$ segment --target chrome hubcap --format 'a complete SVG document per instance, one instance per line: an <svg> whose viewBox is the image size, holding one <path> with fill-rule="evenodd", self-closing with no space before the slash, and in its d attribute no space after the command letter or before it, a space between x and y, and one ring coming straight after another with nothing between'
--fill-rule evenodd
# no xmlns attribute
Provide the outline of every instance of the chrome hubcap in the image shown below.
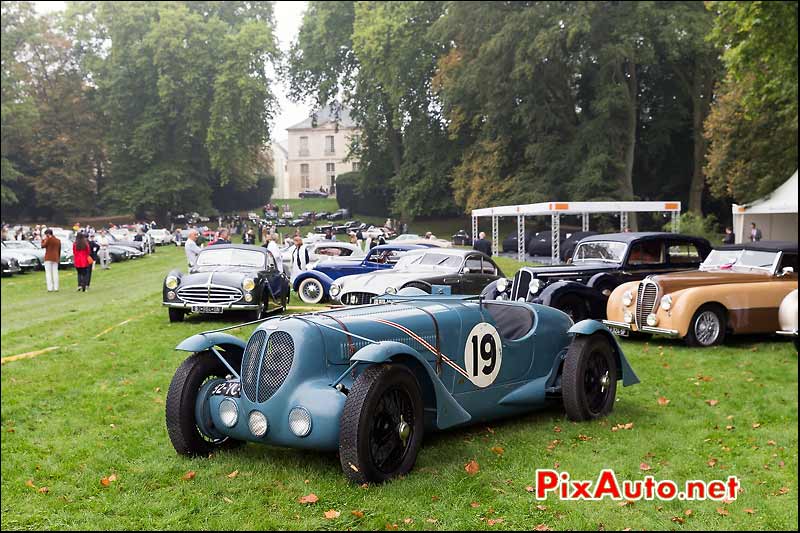
<svg viewBox="0 0 800 533"><path fill-rule="evenodd" d="M719 319L715 313L711 311L705 311L699 315L695 323L694 332L699 343L706 346L714 343L718 338L720 331L720 323Z"/></svg>
<svg viewBox="0 0 800 533"><path fill-rule="evenodd" d="M606 371L600 380L601 390L601 392L605 392L606 388L610 385L609 371Z"/></svg>

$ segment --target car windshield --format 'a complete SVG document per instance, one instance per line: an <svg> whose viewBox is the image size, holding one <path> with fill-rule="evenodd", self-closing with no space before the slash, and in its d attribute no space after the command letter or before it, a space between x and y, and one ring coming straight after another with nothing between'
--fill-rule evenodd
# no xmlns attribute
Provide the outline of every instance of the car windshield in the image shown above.
<svg viewBox="0 0 800 533"><path fill-rule="evenodd" d="M398 236L395 240L400 241L407 240L411 240L420 239L419 235L415 234L403 234Z"/></svg>
<svg viewBox="0 0 800 533"><path fill-rule="evenodd" d="M37 249L37 247L32 243L28 241L5 241L4 243L7 247L11 248L22 249Z"/></svg>
<svg viewBox="0 0 800 533"><path fill-rule="evenodd" d="M224 249L206 249L201 252L197 260L196 266L237 266L263 268L265 261L264 254L257 251L232 248Z"/></svg>
<svg viewBox="0 0 800 533"><path fill-rule="evenodd" d="M751 250L742 250L728 249L726 250L712 250L710 254L700 266L700 270L706 271L715 270L750 271L754 270L772 272L778 252Z"/></svg>
<svg viewBox="0 0 800 533"><path fill-rule="evenodd" d="M403 256L397 263L395 269L403 269L411 266L415 267L442 268L440 267L456 269L459 268L462 262L462 257L454 255L435 253L419 253Z"/></svg>
<svg viewBox="0 0 800 533"><path fill-rule="evenodd" d="M601 262L621 263L624 257L627 245L621 242L605 241L593 241L587 242L579 243L573 255L573 263L602 261Z"/></svg>

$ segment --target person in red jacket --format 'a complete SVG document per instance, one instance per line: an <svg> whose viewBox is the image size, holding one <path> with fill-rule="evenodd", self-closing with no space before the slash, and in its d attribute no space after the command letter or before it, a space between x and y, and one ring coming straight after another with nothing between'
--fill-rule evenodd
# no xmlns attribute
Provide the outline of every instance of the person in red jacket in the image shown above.
<svg viewBox="0 0 800 533"><path fill-rule="evenodd" d="M77 271L78 285L77 291L85 291L89 281L90 270L92 266L90 258L91 250L87 237L83 232L79 232L73 245L74 265Z"/></svg>

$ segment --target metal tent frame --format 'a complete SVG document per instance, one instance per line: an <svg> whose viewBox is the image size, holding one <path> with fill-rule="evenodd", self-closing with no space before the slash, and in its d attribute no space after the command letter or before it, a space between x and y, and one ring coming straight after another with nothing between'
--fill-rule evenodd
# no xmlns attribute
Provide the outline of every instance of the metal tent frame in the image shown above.
<svg viewBox="0 0 800 533"><path fill-rule="evenodd" d="M582 219L582 231L589 231L589 214L618 213L620 218L620 232L628 230L628 214L632 212L669 212L671 216L671 230L674 234L679 232L680 223L681 201L621 201L619 202L547 202L532 204L503 206L477 209L472 211L472 236L478 236L478 218L483 217L492 217L492 250L495 255L499 252L498 229L498 218L505 216L513 216L517 217L518 259L521 262L525 260L525 246L524 229L525 217L534 216L550 216L552 237L551 257L554 264L560 262L560 216L565 215L580 215Z"/></svg>

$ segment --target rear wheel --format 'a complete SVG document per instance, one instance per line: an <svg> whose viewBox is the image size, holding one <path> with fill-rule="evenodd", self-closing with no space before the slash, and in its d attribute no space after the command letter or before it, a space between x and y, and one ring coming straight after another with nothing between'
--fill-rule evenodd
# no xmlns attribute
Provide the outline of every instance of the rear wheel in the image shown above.
<svg viewBox="0 0 800 533"><path fill-rule="evenodd" d="M616 356L608 339L600 333L589 336L577 336L572 342L567 352L562 375L562 398L568 418L578 421L595 419L607 415L613 408L615 398L618 372Z"/></svg>
<svg viewBox="0 0 800 533"><path fill-rule="evenodd" d="M346 476L355 483L382 482L409 472L413 467L421 445L424 431L422 395L417 380L408 368L398 365L377 365L368 368L357 378L347 397L340 422L340 443L339 450L341 466Z"/></svg>
<svg viewBox="0 0 800 533"><path fill-rule="evenodd" d="M185 317L185 310L178 308L168 308L169 318L169 322L182 322Z"/></svg>
<svg viewBox="0 0 800 533"><path fill-rule="evenodd" d="M229 372L220 360L210 352L205 351L193 354L183 362L174 375L167 394L166 409L166 424L170 440L177 452L183 455L206 455L216 449L235 447L243 442L232 439L216 431L211 420L206 401L198 410L197 405L199 395L209 389L213 382L223 380ZM241 365L241 356L232 356L228 361L234 368ZM202 420L197 420L197 413L201 413Z"/></svg>
<svg viewBox="0 0 800 533"><path fill-rule="evenodd" d="M726 331L726 316L724 310L720 307L716 305L705 305L696 311L689 325L689 329L685 341L689 346L702 347L709 347L717 344L721 344L724 340Z"/></svg>
<svg viewBox="0 0 800 533"><path fill-rule="evenodd" d="M572 294L568 294L558 300L554 306L556 308L570 316L574 323L576 323L588 318L588 311L585 302L577 296Z"/></svg>
<svg viewBox="0 0 800 533"><path fill-rule="evenodd" d="M322 301L324 294L324 289L322 283L318 280L314 278L307 278L302 281L298 287L298 292L302 301L311 304L316 304Z"/></svg>

